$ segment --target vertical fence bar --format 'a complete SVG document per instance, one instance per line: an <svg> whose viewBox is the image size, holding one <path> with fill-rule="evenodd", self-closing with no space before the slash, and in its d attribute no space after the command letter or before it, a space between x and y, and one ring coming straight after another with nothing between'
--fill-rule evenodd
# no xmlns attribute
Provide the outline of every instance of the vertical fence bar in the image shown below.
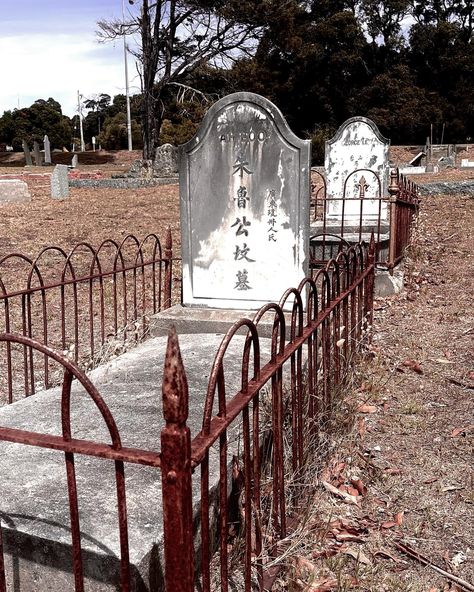
<svg viewBox="0 0 474 592"><path fill-rule="evenodd" d="M390 227L389 244L388 267L392 274L397 254L398 227L397 222L397 199L398 201L400 191L398 179L398 170L392 170L390 176L390 183L388 189L390 196Z"/></svg>
<svg viewBox="0 0 474 592"><path fill-rule="evenodd" d="M372 268L367 278L364 297L365 299L365 308L364 315L366 320L365 323L367 329L367 323L372 328L373 320L373 299L374 295L375 273L375 245L374 234L372 233L370 242L367 262L367 266Z"/></svg>
<svg viewBox="0 0 474 592"><path fill-rule="evenodd" d="M162 385L163 405L163 413L166 423L161 433L161 461L165 567L165 584L167 592L193 592L194 570L192 496L191 469L191 441L190 430L186 423L188 416L188 388L186 375L180 352L176 329L172 327L169 334Z"/></svg>
<svg viewBox="0 0 474 592"><path fill-rule="evenodd" d="M172 238L171 229L172 228L168 227L165 241L163 254L165 269L165 277L164 296L163 309L171 308L172 284Z"/></svg>

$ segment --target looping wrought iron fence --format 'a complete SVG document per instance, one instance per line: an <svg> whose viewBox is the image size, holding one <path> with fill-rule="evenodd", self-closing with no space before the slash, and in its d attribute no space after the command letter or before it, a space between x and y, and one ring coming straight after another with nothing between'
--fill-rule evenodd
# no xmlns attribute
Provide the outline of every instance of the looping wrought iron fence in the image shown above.
<svg viewBox="0 0 474 592"><path fill-rule="evenodd" d="M165 425L161 433L161 452L124 447L114 417L95 387L74 362L25 336L0 334L0 344L30 348L59 364L64 373L60 404L62 433L56 436L0 426L0 440L65 452L72 548L71 562L76 592L84 591L83 558L75 460L77 456L89 455L113 462L117 504L117 520L120 542L119 589L124 592L134 589L131 579L125 472L127 462L161 469L165 572L165 587L168 592L192 592L196 583L206 592L217 586L228 591L231 570L237 567L247 592L255 585L261 590L269 586L275 576L274 562L281 549L279 542L291 531L293 518L303 500L300 477L308 459L316 453L318 439L331 416L337 399L344 396L345 380L372 322L375 246L372 238L370 249L360 244L341 252L313 277L304 279L298 287L287 290L278 304L270 303L261 308L252 321L243 319L234 324L223 339L211 370L200 430L192 439L187 422L190 410L186 372L182 362L176 333L171 331L166 352L162 390ZM110 438L110 444L71 437L71 386L73 377L80 383L99 411ZM268 314L274 319L271 340L259 336L259 323ZM226 371L228 362L240 369L240 386L230 385ZM0 592L7 590L3 556L3 543L0 535ZM242 356L239 362L229 349L231 344L237 344ZM81 483L87 495L94 496L93 486ZM199 499L198 519L194 518L193 499ZM235 514L233 504L237 496L240 513ZM219 475L216 495L214 491L216 478L213 468ZM201 473L194 481L192 475L196 470ZM231 481L230 471L238 473Z"/></svg>
<svg viewBox="0 0 474 592"><path fill-rule="evenodd" d="M351 172L344 180L342 194L338 196L328 196L325 176L319 171L312 168L312 188L310 209L313 234L311 238L311 266L318 268L325 265L329 259L335 257L341 248L369 239L371 232L375 235L376 262L378 266L392 270L401 260L410 240L415 216L418 212L420 199L418 186L399 173L398 169L390 171L389 197L384 197L381 179L375 171L368 169L358 169Z"/></svg>
<svg viewBox="0 0 474 592"><path fill-rule="evenodd" d="M0 329L8 333L19 333L60 351L86 369L90 369L114 354L122 352L128 342L141 340L147 334L150 315L170 306L172 299L172 268L173 258L171 233L169 229L163 246L156 234L150 234L141 240L130 234L118 242L110 239L103 241L97 249L85 242L78 244L68 253L59 247L47 246L33 259L18 253L12 253L0 259L0 301L3 311ZM8 345L0 360L0 403L11 403L17 398L34 394L38 389L50 387L59 377L51 375L47 356L42 356L26 346L15 356Z"/></svg>

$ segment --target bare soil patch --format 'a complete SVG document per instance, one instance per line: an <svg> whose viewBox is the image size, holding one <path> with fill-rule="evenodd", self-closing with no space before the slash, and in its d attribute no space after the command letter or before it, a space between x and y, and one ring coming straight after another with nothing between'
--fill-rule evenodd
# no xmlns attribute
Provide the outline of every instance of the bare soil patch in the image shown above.
<svg viewBox="0 0 474 592"><path fill-rule="evenodd" d="M111 238L118 241L130 233L142 238L149 233L155 233L164 240L167 227L171 228L174 241L175 253L179 254L180 240L178 186L172 185L135 189L108 189L70 188L70 198L65 200L51 200L49 182L43 185L37 184L32 187L32 202L22 204L3 204L1 208L0 227L0 257L12 252L19 252L32 257L41 249L51 244L59 246L66 251L81 241L86 241L97 247L103 240Z"/></svg>

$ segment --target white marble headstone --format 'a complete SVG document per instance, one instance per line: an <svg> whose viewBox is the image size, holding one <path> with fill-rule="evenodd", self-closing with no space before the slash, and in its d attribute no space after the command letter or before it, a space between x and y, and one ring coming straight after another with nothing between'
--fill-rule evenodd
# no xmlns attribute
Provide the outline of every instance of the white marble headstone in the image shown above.
<svg viewBox="0 0 474 592"><path fill-rule="evenodd" d="M389 169L389 141L381 135L375 123L366 117L353 117L342 124L333 138L326 142L325 163L327 190L327 216L329 220L341 220L344 209L344 221L359 220L361 211L360 201L349 199L359 197L362 193L364 201L363 206L363 220L368 221L377 219L379 211L380 197L388 197ZM386 203L382 203L382 218L386 218L388 210ZM343 204L342 199L344 195L347 199Z"/></svg>
<svg viewBox="0 0 474 592"><path fill-rule="evenodd" d="M291 131L279 110L269 100L251 93L235 93L220 100L208 111L196 136L179 149L183 276L183 304L219 308L256 309L266 302L277 301L288 287L298 285L307 272L308 237L309 233L310 142L299 139Z"/></svg>

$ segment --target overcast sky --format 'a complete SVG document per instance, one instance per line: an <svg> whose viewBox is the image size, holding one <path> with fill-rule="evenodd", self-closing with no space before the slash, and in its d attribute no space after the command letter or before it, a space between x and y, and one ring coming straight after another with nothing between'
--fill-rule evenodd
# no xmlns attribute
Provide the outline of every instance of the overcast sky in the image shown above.
<svg viewBox="0 0 474 592"><path fill-rule="evenodd" d="M121 41L98 44L96 36L96 20L122 17L122 0L0 0L0 117L5 110L30 106L36 100L52 97L62 105L64 114L71 116L77 111L77 90L86 98L99 93L117 94L126 92L123 59L123 45ZM132 94L139 92L139 80L137 76L133 58L129 57L129 75Z"/></svg>

